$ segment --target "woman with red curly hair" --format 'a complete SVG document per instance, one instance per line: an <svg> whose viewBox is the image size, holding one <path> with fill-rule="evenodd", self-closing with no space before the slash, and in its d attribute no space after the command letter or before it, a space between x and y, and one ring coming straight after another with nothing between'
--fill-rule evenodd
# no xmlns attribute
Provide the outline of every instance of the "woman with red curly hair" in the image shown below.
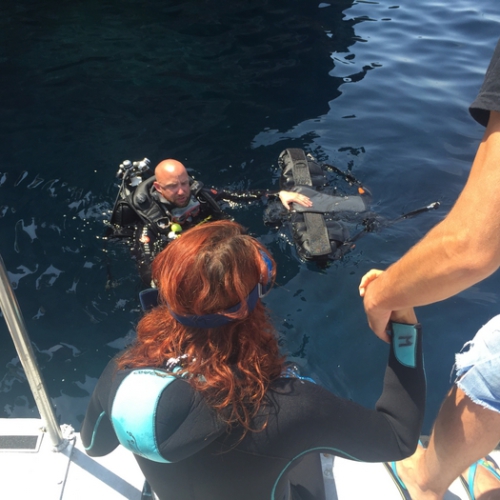
<svg viewBox="0 0 500 500"><path fill-rule="evenodd" d="M121 444L133 452L156 497L162 500L246 500L303 498L321 500L325 497L319 451L365 461L393 461L411 455L417 445L424 410L425 380L422 363L420 327L412 310L400 311L392 324L393 337L382 395L373 411L342 399L285 367L273 326L261 299L274 282L275 265L269 251L234 221L218 221L190 229L160 253L153 263L153 276L158 286L159 304L143 316L137 327L137 341L108 364L94 391L81 432L83 442L90 456L103 456Z"/></svg>

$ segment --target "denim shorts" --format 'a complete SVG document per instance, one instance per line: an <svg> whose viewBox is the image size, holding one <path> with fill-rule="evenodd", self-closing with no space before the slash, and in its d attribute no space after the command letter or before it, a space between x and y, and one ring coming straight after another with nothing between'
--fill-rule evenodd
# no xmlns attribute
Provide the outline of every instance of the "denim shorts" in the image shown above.
<svg viewBox="0 0 500 500"><path fill-rule="evenodd" d="M456 355L456 362L455 366L456 374L455 384L474 402L492 411L500 412L500 315L497 315L479 330L473 339L465 344L460 353Z"/></svg>

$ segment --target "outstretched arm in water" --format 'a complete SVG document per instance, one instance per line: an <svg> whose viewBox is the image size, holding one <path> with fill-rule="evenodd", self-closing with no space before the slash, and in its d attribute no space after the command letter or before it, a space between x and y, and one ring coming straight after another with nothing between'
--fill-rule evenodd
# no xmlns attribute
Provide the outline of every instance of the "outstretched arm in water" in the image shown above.
<svg viewBox="0 0 500 500"><path fill-rule="evenodd" d="M282 190L278 192L274 191L260 190L253 190L242 192L233 192L225 190L221 191L214 190L210 192L217 199L222 199L228 201L233 201L237 202L244 201L255 201L260 199L264 196L275 198L277 195L287 211L291 209L291 204L296 203L305 207L310 207L314 204L309 197L300 193L291 191L286 191Z"/></svg>

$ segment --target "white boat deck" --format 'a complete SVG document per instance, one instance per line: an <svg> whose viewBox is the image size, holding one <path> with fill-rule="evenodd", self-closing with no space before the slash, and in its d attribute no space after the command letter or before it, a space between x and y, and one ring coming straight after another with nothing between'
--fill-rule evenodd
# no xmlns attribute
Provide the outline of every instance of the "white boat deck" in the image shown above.
<svg viewBox="0 0 500 500"><path fill-rule="evenodd" d="M140 500L144 478L132 454L120 446L110 455L97 459L89 457L85 452L78 433L74 434L67 447L60 452L54 452L49 436L39 431L43 424L40 419L0 419L0 438L7 439L12 436L14 441L20 441L19 436L38 436L40 443L38 450L30 451L0 450L0 467L2 471L0 486L0 499L41 500L102 500Z"/></svg>
<svg viewBox="0 0 500 500"><path fill-rule="evenodd" d="M124 500L140 500L144 478L132 454L120 446L110 455L100 458L91 458L85 453L78 433L73 433L67 447L60 452L54 452L48 435L41 431L42 421L38 419L0 419L0 467L2 471L2 479L0 483L0 499L41 500ZM391 477L382 464L361 463L330 456L322 456L324 476L328 500L357 500L365 498L387 500L398 500L402 498ZM467 500L468 496L458 480L451 487L444 500ZM28 446L30 450L13 450L11 446ZM500 451L494 451L492 455L495 459L500 460Z"/></svg>

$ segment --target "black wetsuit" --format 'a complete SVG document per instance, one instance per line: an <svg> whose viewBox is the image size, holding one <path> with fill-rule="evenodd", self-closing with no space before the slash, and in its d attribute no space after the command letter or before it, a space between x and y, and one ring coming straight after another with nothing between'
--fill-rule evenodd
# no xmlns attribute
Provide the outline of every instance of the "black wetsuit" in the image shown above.
<svg viewBox="0 0 500 500"><path fill-rule="evenodd" d="M199 210L183 220L176 221L174 212L179 209L168 203L154 187L155 178L151 173L142 175L150 175L136 186L131 183L136 177L127 177L127 182L123 181L121 189L110 220L107 238L126 238L131 243L132 253L137 263L143 284L147 287L151 287L151 264L154 258L176 236L171 234L170 223L179 222L184 230L208 220L216 220L229 217L221 208L221 202L229 201L238 203L265 200L264 224L278 227L284 223L290 226L293 239L300 257L305 260L312 260L323 263L340 258L354 246L354 241L365 231L369 231L377 225L378 218L367 211L371 198L370 193L349 173L343 172L331 164L325 167L341 176L345 185L343 190L338 190L336 185L331 186L325 169L301 149L287 149L282 152L278 160L282 170L280 189L298 192L307 196L313 201L313 207L305 207L293 202L292 210L287 210L279 199L279 191L253 189L243 192L238 192L204 187L198 180L191 183L191 202L199 204Z"/></svg>
<svg viewBox="0 0 500 500"><path fill-rule="evenodd" d="M190 204L195 209L186 217L175 217L176 206L166 202L151 184L148 194L144 203L150 209L149 218L145 218L138 202L135 206L138 212L138 218L134 225L134 233L132 241L132 253L136 260L143 285L150 286L151 282L151 264L157 254L171 241L177 236L171 236L170 224L174 222L180 224L184 231L205 221L221 219L227 217L218 205L213 192L204 188L191 193Z"/></svg>
<svg viewBox="0 0 500 500"><path fill-rule="evenodd" d="M412 337L404 333L396 335L397 352L391 347L384 382L383 392L373 410L336 396L320 386L299 378L280 378L273 382L267 396L267 404L262 408L254 423L258 429L267 418L267 427L259 432L249 432L240 443L241 428L228 429L187 380L162 370L144 369L116 371L115 361L111 361L100 378L91 399L81 431L81 437L89 455L100 456L110 453L120 442L132 450L147 480L161 500L324 500L325 496L319 451L361 461L375 462L399 460L411 454L416 448L424 413L425 395L425 379L422 361L421 332Z"/></svg>
<svg viewBox="0 0 500 500"><path fill-rule="evenodd" d="M182 214L185 210L167 202L153 186L156 177L151 176L140 184L131 195L124 200L119 200L114 209L110 224L111 230L107 237L114 238L125 238L130 241L132 253L137 263L142 282L148 288L151 284L151 264L157 254L171 241L177 236L171 234L170 223L177 223L181 225L183 231L203 222L228 218L219 205L220 201L251 201L260 199L262 192L237 193L206 188L198 181L193 181L191 185L191 196L189 204L186 208L187 213Z"/></svg>

